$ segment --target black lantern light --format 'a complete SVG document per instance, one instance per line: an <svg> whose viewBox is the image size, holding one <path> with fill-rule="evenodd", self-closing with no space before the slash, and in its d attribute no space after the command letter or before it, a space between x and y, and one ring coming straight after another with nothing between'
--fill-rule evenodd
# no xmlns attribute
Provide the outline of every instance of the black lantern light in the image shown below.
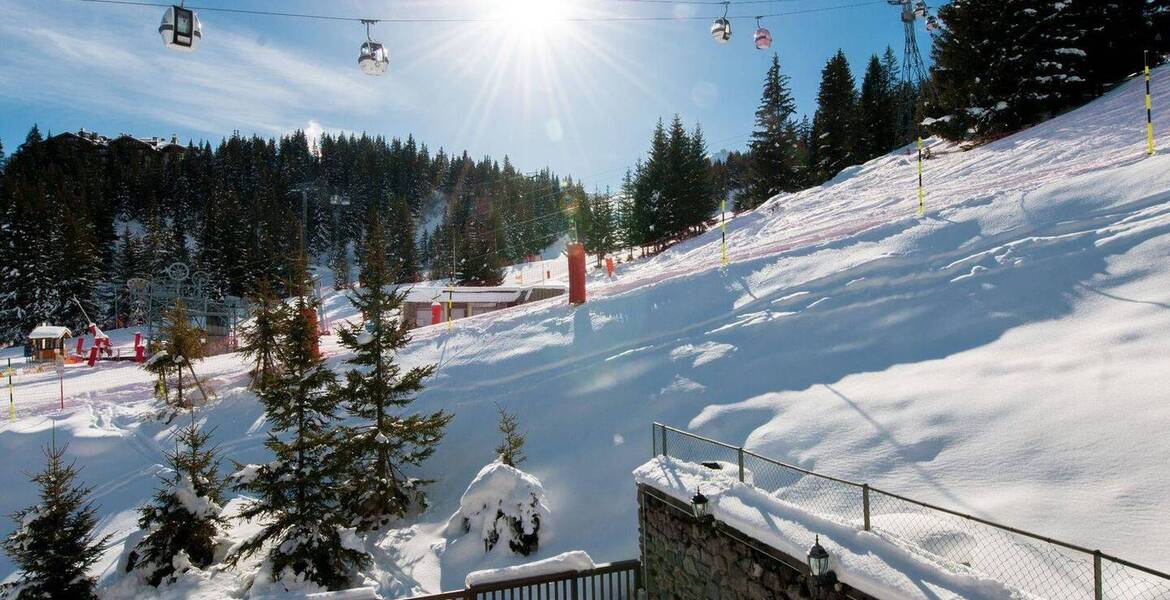
<svg viewBox="0 0 1170 600"><path fill-rule="evenodd" d="M692 507L694 516L700 521L704 520L709 516L708 509L708 498L701 493L701 490L697 490L692 499Z"/></svg>
<svg viewBox="0 0 1170 600"><path fill-rule="evenodd" d="M829 565L829 555L825 548L819 544L819 535L817 535L814 544L809 550L807 559L810 573L814 580L820 583L826 581L830 574Z"/></svg>

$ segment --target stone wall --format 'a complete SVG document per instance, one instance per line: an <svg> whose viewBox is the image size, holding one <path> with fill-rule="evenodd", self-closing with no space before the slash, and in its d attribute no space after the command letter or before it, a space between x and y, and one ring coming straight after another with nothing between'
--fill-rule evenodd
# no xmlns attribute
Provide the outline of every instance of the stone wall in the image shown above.
<svg viewBox="0 0 1170 600"><path fill-rule="evenodd" d="M644 572L644 584L650 600L795 600L805 598L874 600L868 596L841 584L833 586L809 586L805 557L789 556L719 522L700 523L691 515L691 507L641 484L638 489L641 556Z"/></svg>

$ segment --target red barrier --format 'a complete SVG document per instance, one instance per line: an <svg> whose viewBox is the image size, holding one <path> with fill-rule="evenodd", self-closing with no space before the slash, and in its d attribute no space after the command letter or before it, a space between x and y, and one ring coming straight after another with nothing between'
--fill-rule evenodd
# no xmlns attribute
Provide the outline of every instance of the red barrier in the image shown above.
<svg viewBox="0 0 1170 600"><path fill-rule="evenodd" d="M135 363L143 363L145 360L145 347L138 344L135 348Z"/></svg>
<svg viewBox="0 0 1170 600"><path fill-rule="evenodd" d="M137 348L142 346L142 332L136 332L134 339L134 347Z"/></svg>
<svg viewBox="0 0 1170 600"><path fill-rule="evenodd" d="M311 338L311 352L314 357L319 357L321 356L319 344L319 333L316 328L318 324L318 318L317 311L312 308L305 308L302 314L305 319L309 320L313 327L313 334Z"/></svg>
<svg viewBox="0 0 1170 600"><path fill-rule="evenodd" d="M442 308L441 304L437 302L433 302L431 308L431 324L433 325L441 323L442 319Z"/></svg>
<svg viewBox="0 0 1170 600"><path fill-rule="evenodd" d="M567 245L570 287L569 285L569 300L570 304L578 305L586 302L586 288L585 284L586 272L586 260L584 246L579 243L572 243Z"/></svg>
<svg viewBox="0 0 1170 600"><path fill-rule="evenodd" d="M612 257L606 257L605 262L607 273L609 278L612 279L614 275L614 263Z"/></svg>
<svg viewBox="0 0 1170 600"><path fill-rule="evenodd" d="M78 336L76 344L76 354L79 356L83 356L83 351L84 337Z"/></svg>
<svg viewBox="0 0 1170 600"><path fill-rule="evenodd" d="M98 354L98 348L95 344L95 346L91 347L89 353L87 365L90 367L94 367L96 365Z"/></svg>

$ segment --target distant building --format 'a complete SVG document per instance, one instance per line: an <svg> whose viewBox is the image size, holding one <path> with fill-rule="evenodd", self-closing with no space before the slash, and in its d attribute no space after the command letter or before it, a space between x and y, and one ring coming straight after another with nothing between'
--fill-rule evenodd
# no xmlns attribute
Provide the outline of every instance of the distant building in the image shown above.
<svg viewBox="0 0 1170 600"><path fill-rule="evenodd" d="M433 306L438 302L439 308L439 322L447 321L449 308L452 321L540 300L556 297L566 293L566 287L553 284L547 284L539 286L452 287L426 286L414 286L406 289L407 296L404 305L404 318L413 328L432 324L434 319Z"/></svg>
<svg viewBox="0 0 1170 600"><path fill-rule="evenodd" d="M71 331L66 327L49 325L47 322L35 327L29 335L26 347L26 355L36 360L55 360L57 356L65 356L67 340L72 337Z"/></svg>

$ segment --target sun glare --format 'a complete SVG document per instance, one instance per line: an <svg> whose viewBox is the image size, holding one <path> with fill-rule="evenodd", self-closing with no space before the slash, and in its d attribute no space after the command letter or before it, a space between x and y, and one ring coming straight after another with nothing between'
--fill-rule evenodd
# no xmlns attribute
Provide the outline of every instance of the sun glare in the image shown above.
<svg viewBox="0 0 1170 600"><path fill-rule="evenodd" d="M497 0L502 19L506 22L517 26L527 34L544 34L553 29L563 27L567 13L564 0Z"/></svg>

